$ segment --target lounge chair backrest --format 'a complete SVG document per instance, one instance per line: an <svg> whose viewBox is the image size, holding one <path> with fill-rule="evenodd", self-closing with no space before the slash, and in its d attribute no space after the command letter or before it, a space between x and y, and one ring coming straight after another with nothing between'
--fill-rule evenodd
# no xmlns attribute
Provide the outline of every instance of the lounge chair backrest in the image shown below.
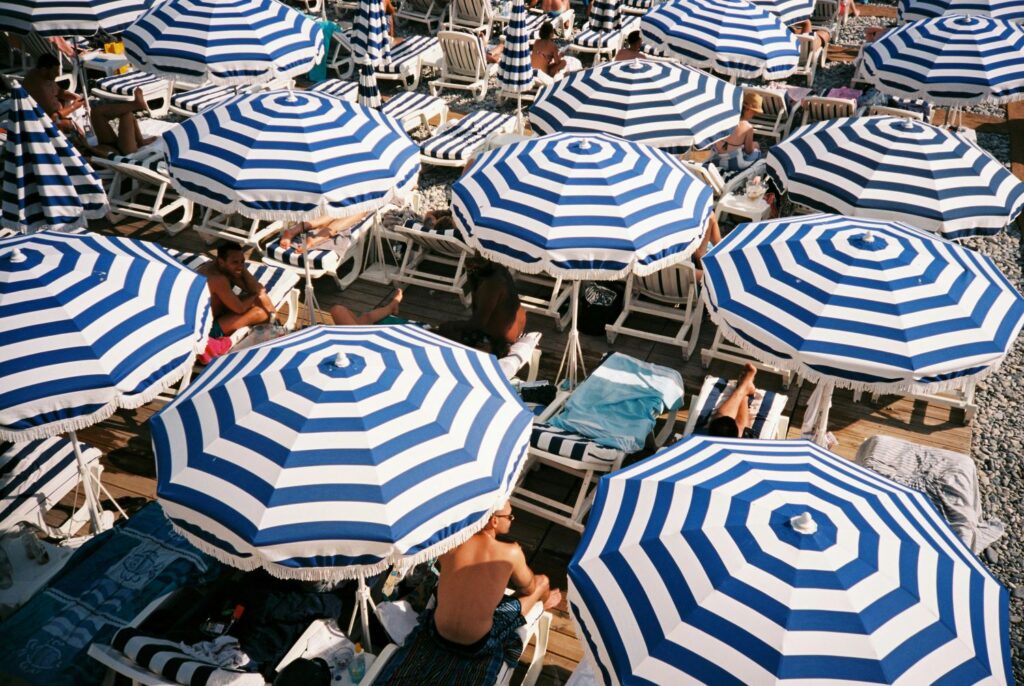
<svg viewBox="0 0 1024 686"><path fill-rule="evenodd" d="M641 293L656 300L676 304L682 304L686 302L692 289L695 288L695 273L689 263L682 263L665 268L646 276L636 278L636 286Z"/></svg>
<svg viewBox="0 0 1024 686"><path fill-rule="evenodd" d="M806 34L796 35L800 51L798 62L798 68L805 68L809 67L813 59L817 58L815 46L816 36Z"/></svg>
<svg viewBox="0 0 1024 686"><path fill-rule="evenodd" d="M803 124L853 116L856 109L856 103L848 99L811 96L804 98L801 104L804 114Z"/></svg>
<svg viewBox="0 0 1024 686"><path fill-rule="evenodd" d="M814 5L811 17L812 25L828 29L836 24L839 18L839 4L837 0L817 0Z"/></svg>
<svg viewBox="0 0 1024 686"><path fill-rule="evenodd" d="M682 164L701 181L710 187L716 197L720 196L722 192L724 183L718 183L721 179L719 174L717 180L708 167L692 161L686 160L681 160ZM712 164L708 164L717 172L717 168Z"/></svg>
<svg viewBox="0 0 1024 686"><path fill-rule="evenodd" d="M759 115L755 115L755 119L766 119L774 121L780 112L785 114L788 110L784 95L784 91L774 89L751 87L742 87L743 94L750 93L754 93L762 96L762 105L763 113Z"/></svg>
<svg viewBox="0 0 1024 686"><path fill-rule="evenodd" d="M443 52L448 74L470 78L485 78L487 74L487 68L486 55L482 39L477 35L460 31L441 31L438 35L439 43Z"/></svg>
<svg viewBox="0 0 1024 686"><path fill-rule="evenodd" d="M482 25L489 23L493 20L493 12L490 0L452 0L450 10L450 21L456 23L460 23L464 24L469 23Z"/></svg>
<svg viewBox="0 0 1024 686"><path fill-rule="evenodd" d="M435 7L435 0L403 0L402 5L404 10L408 10L410 9L424 16L437 13Z"/></svg>
<svg viewBox="0 0 1024 686"><path fill-rule="evenodd" d="M904 109L875 105L871 105L866 112L867 116L888 116L899 117L919 121L923 121L924 117L922 113Z"/></svg>

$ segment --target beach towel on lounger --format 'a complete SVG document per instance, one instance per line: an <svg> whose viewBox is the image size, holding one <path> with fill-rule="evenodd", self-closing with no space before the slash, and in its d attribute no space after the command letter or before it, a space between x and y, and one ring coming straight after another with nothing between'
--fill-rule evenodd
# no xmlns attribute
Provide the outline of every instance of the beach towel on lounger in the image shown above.
<svg viewBox="0 0 1024 686"><path fill-rule="evenodd" d="M556 415L549 423L553 426L588 437L603 446L615 448L631 453L643 448L646 438L653 430L657 416L665 409L673 411L679 408L683 395L682 377L675 370L662 366L644 362L620 353L615 353L607 358L571 395L562 412Z"/></svg>
<svg viewBox="0 0 1024 686"><path fill-rule="evenodd" d="M448 686L481 686L495 683L504 663L514 669L524 648L522 635L518 630L527 623L521 612L521 602L515 597L504 597L496 609L490 633L472 646L462 646L446 640L438 634L433 620L434 610L427 610L421 615L419 625L390 660L374 683L389 686L407 686L411 684L444 684Z"/></svg>

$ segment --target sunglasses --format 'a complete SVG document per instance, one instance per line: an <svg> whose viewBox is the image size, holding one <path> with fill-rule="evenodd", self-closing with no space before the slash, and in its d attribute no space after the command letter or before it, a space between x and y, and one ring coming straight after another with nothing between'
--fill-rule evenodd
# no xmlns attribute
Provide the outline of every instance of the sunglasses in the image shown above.
<svg viewBox="0 0 1024 686"><path fill-rule="evenodd" d="M511 513L509 514L497 514L491 515L497 518L507 518L510 522L514 521L515 517L515 515Z"/></svg>

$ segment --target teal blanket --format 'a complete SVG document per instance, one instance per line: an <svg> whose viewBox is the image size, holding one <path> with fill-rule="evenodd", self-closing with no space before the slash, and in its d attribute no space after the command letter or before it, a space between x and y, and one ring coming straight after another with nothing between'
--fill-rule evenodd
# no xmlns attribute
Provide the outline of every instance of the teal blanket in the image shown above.
<svg viewBox="0 0 1024 686"><path fill-rule="evenodd" d="M11 683L16 677L27 683L51 686L66 686L100 683L105 669L85 653L93 641L108 642L118 629L127 625L154 600L183 586L203 584L215 577L222 568L218 562L200 552L174 531L157 503L150 503L121 526L98 535L79 548L49 586L35 596L0 626L0 683Z"/></svg>
<svg viewBox="0 0 1024 686"><path fill-rule="evenodd" d="M606 359L571 395L563 410L549 422L553 426L588 437L600 445L618 449L631 453L643 448L646 438L653 430L657 416L664 410L675 411L680 407L683 396L683 384L681 375L673 369L641 361L623 354L615 353Z"/></svg>

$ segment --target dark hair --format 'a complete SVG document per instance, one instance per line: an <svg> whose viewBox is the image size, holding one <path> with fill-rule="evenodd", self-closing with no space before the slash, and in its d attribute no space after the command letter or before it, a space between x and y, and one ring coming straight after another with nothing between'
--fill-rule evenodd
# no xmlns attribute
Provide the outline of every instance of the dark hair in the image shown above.
<svg viewBox="0 0 1024 686"><path fill-rule="evenodd" d="M231 253L236 251L240 252L244 252L244 248L239 244L228 241L223 241L216 246L216 257L222 260L226 259Z"/></svg>
<svg viewBox="0 0 1024 686"><path fill-rule="evenodd" d="M554 27L550 21L546 21L541 27L539 33L539 38L546 40L551 38L554 32Z"/></svg>
<svg viewBox="0 0 1024 686"><path fill-rule="evenodd" d="M638 44L642 42L642 36L640 31L634 29L627 37L626 41L628 45L632 46Z"/></svg>
<svg viewBox="0 0 1024 686"><path fill-rule="evenodd" d="M738 438L740 435L739 428L734 418L727 416L721 415L712 419L707 426L707 435L711 436L720 437Z"/></svg>
<svg viewBox="0 0 1024 686"><path fill-rule="evenodd" d="M55 68L60 66L60 62L55 55L48 53L43 53L37 59L37 67L41 69L48 69Z"/></svg>

